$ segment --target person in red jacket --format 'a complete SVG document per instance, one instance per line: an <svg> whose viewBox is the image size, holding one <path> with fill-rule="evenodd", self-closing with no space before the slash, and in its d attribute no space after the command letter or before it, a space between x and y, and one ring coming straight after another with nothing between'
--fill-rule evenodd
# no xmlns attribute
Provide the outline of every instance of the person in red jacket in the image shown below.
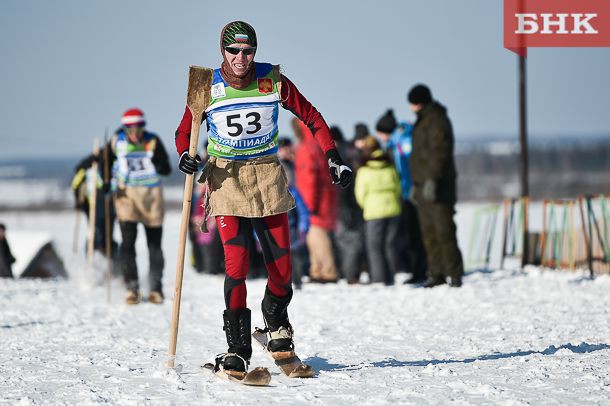
<svg viewBox="0 0 610 406"><path fill-rule="evenodd" d="M324 154L308 127L301 121L295 118L292 122L294 132L299 144L295 158L295 175L297 189L302 196L310 212L310 226L306 240L310 258L309 276L313 282L335 282L338 278L332 249L331 234L335 229L338 215L338 193L335 187L331 184Z"/></svg>
<svg viewBox="0 0 610 406"><path fill-rule="evenodd" d="M242 21L234 21L224 27L220 36L220 49L223 60L221 67L215 70L210 92L211 100L203 118L208 128L208 159L199 182L206 184L209 191L209 206L205 201L206 215L215 216L225 253L226 275L224 288L226 309L223 314L224 327L229 351L216 358L216 368L239 375L247 371L251 354L251 315L246 303L246 279L249 255L253 248L251 233L255 231L262 248L269 277L261 307L267 333L269 352L294 352L293 330L288 318L288 305L292 297L290 244L287 212L295 206L294 200L288 191L287 179L277 156L279 131L277 121L280 106L292 112L310 127L327 160L328 180L345 187L351 182L352 172L343 162L336 148L325 120L289 79L280 73L279 66L254 62L257 46L256 32L253 27ZM179 167L184 173L191 174L198 170L202 159L188 154L192 116L188 107L176 132L176 148L180 158Z"/></svg>

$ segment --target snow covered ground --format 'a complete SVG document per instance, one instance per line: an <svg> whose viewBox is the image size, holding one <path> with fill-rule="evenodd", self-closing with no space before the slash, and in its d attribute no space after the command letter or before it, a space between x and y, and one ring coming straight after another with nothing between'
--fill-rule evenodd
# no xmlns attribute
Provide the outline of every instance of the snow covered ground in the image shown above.
<svg viewBox="0 0 610 406"><path fill-rule="evenodd" d="M289 404L536 404L610 404L610 276L589 280L584 273L554 272L534 268L522 271L471 272L461 290L442 286L427 291L398 284L392 287L305 284L295 295L290 309L298 353L318 371L314 379L305 380L285 378L255 345L252 364L270 367L272 374L271 388L250 388L219 380L198 367L225 350L221 319L223 277L197 275L189 266L185 269L176 372L165 369L174 279L179 212L168 212L164 237L166 264L165 292L169 299L162 305L143 304L131 307L122 304L123 289L118 279L113 282L111 304L106 303L106 288L91 283L97 276L82 262L82 254L72 255L73 213L69 212L1 213L0 220L8 225L7 235L36 231L52 235L71 277L68 281L0 280L0 403L15 404L260 404L283 400ZM261 325L260 303L264 289L264 280L250 280L248 285L254 325ZM140 274L145 281L146 252L143 231L138 243ZM460 242L467 238L467 207L458 211Z"/></svg>

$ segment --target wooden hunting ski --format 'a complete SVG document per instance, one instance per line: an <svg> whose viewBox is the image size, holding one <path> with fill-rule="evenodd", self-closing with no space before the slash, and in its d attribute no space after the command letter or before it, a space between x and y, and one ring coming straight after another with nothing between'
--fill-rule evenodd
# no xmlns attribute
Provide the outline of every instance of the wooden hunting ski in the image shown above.
<svg viewBox="0 0 610 406"><path fill-rule="evenodd" d="M278 352L274 353L269 351L267 348L268 339L265 330L256 327L254 332L252 335L257 342L261 345L266 353L273 359L275 363L285 375L291 378L310 378L314 376L314 371L312 367L302 362L294 351L284 352Z"/></svg>

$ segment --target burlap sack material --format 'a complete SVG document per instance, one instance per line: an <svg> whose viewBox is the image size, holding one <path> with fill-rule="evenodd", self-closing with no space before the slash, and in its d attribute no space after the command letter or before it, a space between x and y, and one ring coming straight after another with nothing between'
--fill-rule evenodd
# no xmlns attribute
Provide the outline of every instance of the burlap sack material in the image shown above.
<svg viewBox="0 0 610 406"><path fill-rule="evenodd" d="M244 160L229 160L212 156L199 180L200 184L207 182L210 191L209 198L209 211L208 216L218 216L223 215L253 218L265 217L288 212L296 206L293 196L289 193L287 177L276 154L262 157Z"/></svg>
<svg viewBox="0 0 610 406"><path fill-rule="evenodd" d="M129 186L116 192L115 202L116 214L119 221L124 222L140 222L149 227L158 227L162 226L165 211L162 190L161 186L154 187L138 186Z"/></svg>

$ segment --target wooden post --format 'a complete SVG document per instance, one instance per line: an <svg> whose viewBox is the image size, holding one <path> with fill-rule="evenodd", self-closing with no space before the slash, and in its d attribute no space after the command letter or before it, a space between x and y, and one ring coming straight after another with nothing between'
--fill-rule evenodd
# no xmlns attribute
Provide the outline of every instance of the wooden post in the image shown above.
<svg viewBox="0 0 610 406"><path fill-rule="evenodd" d="M499 207L496 205L493 211L493 221L491 225L491 228L489 236L487 243L485 261L485 268L489 270L489 266L491 257L492 243L494 239L495 235L495 230L497 222L498 212Z"/></svg>
<svg viewBox="0 0 610 406"><path fill-rule="evenodd" d="M529 217L528 219L529 209L529 199L527 196L522 199L523 215L523 250L522 265L522 269L528 262L529 248L528 229L528 225Z"/></svg>
<svg viewBox="0 0 610 406"><path fill-rule="evenodd" d="M541 264L542 266L546 266L545 258L546 256L546 244L547 222L547 209L548 201L544 199L543 204L543 225L541 235L541 242L540 240L541 248Z"/></svg>
<svg viewBox="0 0 610 406"><path fill-rule="evenodd" d="M78 248L79 242L78 244L79 234L80 225L81 213L81 209L76 207L75 212L75 223L73 239L73 254L75 254L78 252Z"/></svg>
<svg viewBox="0 0 610 406"><path fill-rule="evenodd" d="M500 269L503 269L504 265L505 258L507 253L508 231L509 226L509 215L508 210L509 204L509 200L505 198L504 203L504 226L503 235L502 250L502 254L500 264Z"/></svg>
<svg viewBox="0 0 610 406"><path fill-rule="evenodd" d="M170 337L168 353L168 368L174 368L177 343L181 294L187 231L189 223L193 186L194 174L186 175L183 197L183 203L178 248L176 270L176 281L173 301L172 320L170 330ZM192 119L190 136L189 155L194 157L197 153L197 148L199 135L203 113L209 104L213 73L212 69L195 66L191 66L189 70L189 75L187 97L187 103L192 115Z"/></svg>
<svg viewBox="0 0 610 406"><path fill-rule="evenodd" d="M107 285L107 302L110 304L111 300L112 266L113 266L111 247L112 236L111 233L110 204L111 195L104 190L105 235L105 249L107 261L106 283ZM109 151L110 145L108 138L108 130L106 127L104 138L104 149L103 170L104 184L108 185L110 181L110 174L109 161L110 155Z"/></svg>
<svg viewBox="0 0 610 406"><path fill-rule="evenodd" d="M94 160L91 166L91 170L93 187L89 199L89 225L87 257L89 266L92 266L93 262L93 258L95 237L96 204L97 192L98 160ZM94 140L93 153L95 156L99 156L99 140L96 136Z"/></svg>
<svg viewBox="0 0 610 406"><path fill-rule="evenodd" d="M569 238L571 242L569 248L569 266L571 271L575 271L575 260L576 254L575 250L576 244L575 230L574 221L574 202L572 199L569 203Z"/></svg>
<svg viewBox="0 0 610 406"><path fill-rule="evenodd" d="M592 243L589 237L588 232L590 228L590 224L588 224L588 214L585 221L584 208L584 202L585 197L581 195L579 198L579 204L580 210L583 235L585 242L585 246L588 265L592 277L593 274L593 262L591 245Z"/></svg>

